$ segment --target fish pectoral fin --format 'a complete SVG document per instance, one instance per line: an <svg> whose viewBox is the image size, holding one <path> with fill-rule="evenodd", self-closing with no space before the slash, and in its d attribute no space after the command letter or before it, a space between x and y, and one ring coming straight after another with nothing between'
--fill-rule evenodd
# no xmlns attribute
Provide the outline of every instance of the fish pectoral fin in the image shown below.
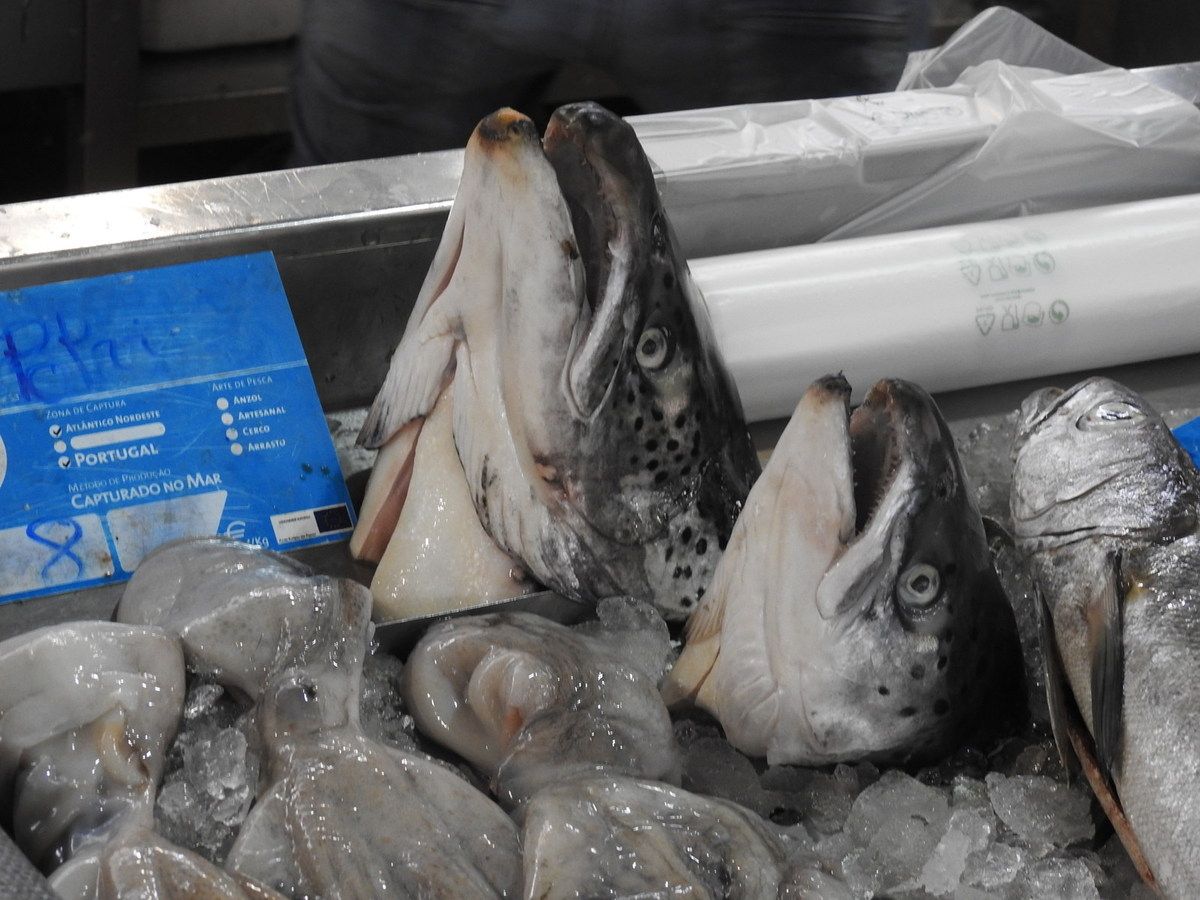
<svg viewBox="0 0 1200 900"><path fill-rule="evenodd" d="M1040 589L1035 587L1040 633L1052 730L1063 764L1073 781L1081 771L1142 878L1151 889L1157 889L1157 882L1114 788L1111 775L1097 757L1096 748L1070 691L1054 634L1050 609ZM1119 558L1113 567L1115 595L1120 590Z"/></svg>
<svg viewBox="0 0 1200 900"><path fill-rule="evenodd" d="M662 697L667 706L673 708L693 702L713 712L714 706L710 676L720 651L720 632L698 639L690 639L674 665L665 677L661 690Z"/></svg>
<svg viewBox="0 0 1200 900"><path fill-rule="evenodd" d="M379 448L390 440L409 422L428 413L452 377L455 364L455 348L458 342L457 326L440 314L417 323L417 335L406 334L394 354L384 383L374 401L358 437L358 444L369 449Z"/></svg>
<svg viewBox="0 0 1200 900"><path fill-rule="evenodd" d="M1052 732L1060 757L1069 777L1073 780L1079 775L1080 765L1070 734L1071 730L1083 728L1073 697L1070 692L1055 636L1051 611L1040 589L1035 586L1034 591L1036 599L1047 698Z"/></svg>
<svg viewBox="0 0 1200 900"><path fill-rule="evenodd" d="M1093 732L1099 760L1110 779L1119 766L1122 731L1124 662L1123 657L1123 608L1126 593L1121 569L1122 555L1118 549L1107 555L1109 570L1103 588L1088 608L1088 639L1091 663L1091 696Z"/></svg>

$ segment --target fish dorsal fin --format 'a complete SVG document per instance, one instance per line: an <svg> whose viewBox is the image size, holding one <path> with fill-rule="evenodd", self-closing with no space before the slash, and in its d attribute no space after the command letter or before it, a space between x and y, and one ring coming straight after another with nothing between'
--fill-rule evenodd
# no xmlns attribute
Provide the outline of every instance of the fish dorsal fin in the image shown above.
<svg viewBox="0 0 1200 900"><path fill-rule="evenodd" d="M465 200L461 200L463 190L462 186L451 210L442 239L416 300L404 333L392 357L388 373L359 434L358 444L374 450L387 442L407 423L431 410L452 372L454 364L454 348L458 339L460 308L460 294L455 279L465 239Z"/></svg>
<svg viewBox="0 0 1200 900"><path fill-rule="evenodd" d="M1091 691L1093 732L1100 763L1111 779L1120 764L1120 748L1122 733L1124 664L1123 653L1123 611L1125 595L1121 569L1122 555L1118 549L1107 554L1108 570L1103 588L1088 609L1089 645L1091 664Z"/></svg>

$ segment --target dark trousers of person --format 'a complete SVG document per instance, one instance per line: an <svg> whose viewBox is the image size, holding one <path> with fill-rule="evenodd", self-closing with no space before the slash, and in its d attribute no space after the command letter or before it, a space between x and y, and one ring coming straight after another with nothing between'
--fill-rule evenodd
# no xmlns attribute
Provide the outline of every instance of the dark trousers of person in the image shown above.
<svg viewBox="0 0 1200 900"><path fill-rule="evenodd" d="M294 77L292 106L295 165L306 165L463 146L477 120L500 106L533 107L552 74L567 61L582 61L602 69L617 81L624 95L642 112L891 91L927 15L922 0L307 0Z"/></svg>

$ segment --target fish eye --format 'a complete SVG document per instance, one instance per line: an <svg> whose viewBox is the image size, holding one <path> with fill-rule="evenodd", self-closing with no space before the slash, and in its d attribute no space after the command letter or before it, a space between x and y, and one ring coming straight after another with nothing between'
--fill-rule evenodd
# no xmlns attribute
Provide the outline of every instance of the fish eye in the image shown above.
<svg viewBox="0 0 1200 900"><path fill-rule="evenodd" d="M901 600L908 605L921 608L929 607L937 598L940 592L940 574L934 566L924 563L911 566L902 573L898 585L898 593Z"/></svg>
<svg viewBox="0 0 1200 900"><path fill-rule="evenodd" d="M639 366L645 370L657 370L663 368L670 360L673 348L669 332L663 328L651 327L643 331L638 340L636 350L636 359Z"/></svg>
<svg viewBox="0 0 1200 900"><path fill-rule="evenodd" d="M1121 400L1106 400L1096 404L1077 421L1077 427L1082 430L1087 430L1099 427L1126 427L1137 423L1145 418L1145 414L1140 408L1129 402Z"/></svg>

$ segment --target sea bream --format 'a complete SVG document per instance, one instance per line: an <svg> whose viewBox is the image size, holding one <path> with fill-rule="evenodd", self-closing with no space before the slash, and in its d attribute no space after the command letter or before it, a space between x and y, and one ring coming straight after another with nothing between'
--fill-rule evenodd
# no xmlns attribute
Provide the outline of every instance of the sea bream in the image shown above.
<svg viewBox="0 0 1200 900"><path fill-rule="evenodd" d="M699 601L758 467L732 382L719 357L704 308L664 214L648 162L630 126L594 103L558 109L541 144L529 118L503 109L481 121L466 148L463 175L445 232L385 381L359 437L364 446L381 448L351 547L357 557L381 561L373 586L377 615L398 617L512 594L533 580L581 601L624 593L654 603L667 617L682 619Z"/></svg>
<svg viewBox="0 0 1200 900"><path fill-rule="evenodd" d="M690 698L717 716L733 746L774 763L822 764L866 758L899 762L936 756L950 750L977 718L1000 719L1021 697L1021 659L1012 612L992 569L984 529L947 426L930 397L917 386L897 379L878 382L851 417L849 410L850 385L840 376L820 379L805 393L747 501L704 603L687 625L687 644L663 689L673 703Z"/></svg>
<svg viewBox="0 0 1200 900"><path fill-rule="evenodd" d="M1121 805L1161 890L1170 898L1200 896L1200 809L1195 802L1200 785L1200 474L1161 418L1139 394L1111 380L1094 377L1067 390L1040 390L1024 402L1015 443L1011 506L1014 536L1028 558L1046 604L1048 636L1070 690L1050 699L1058 736L1074 714L1067 705L1072 695L1079 715L1095 739L1096 755L1114 784Z"/></svg>

